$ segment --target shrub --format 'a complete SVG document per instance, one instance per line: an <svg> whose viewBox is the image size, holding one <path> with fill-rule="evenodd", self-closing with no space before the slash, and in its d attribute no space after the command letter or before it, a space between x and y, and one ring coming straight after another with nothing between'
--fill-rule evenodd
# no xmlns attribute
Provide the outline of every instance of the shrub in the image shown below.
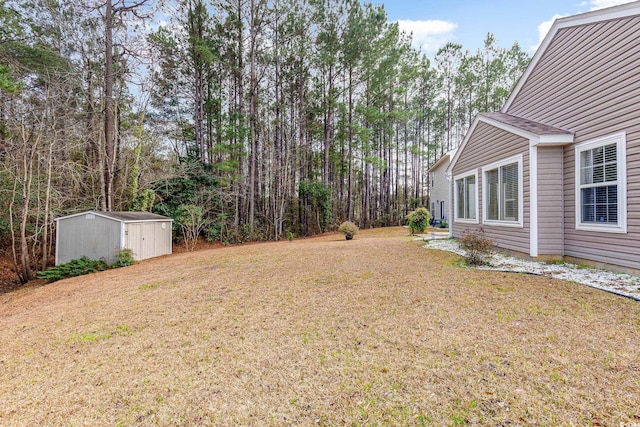
<svg viewBox="0 0 640 427"><path fill-rule="evenodd" d="M134 264L135 262L132 249L128 248L123 248L117 253L116 258L117 260L111 267L115 268L129 266Z"/></svg>
<svg viewBox="0 0 640 427"><path fill-rule="evenodd" d="M358 231L359 230L357 226L353 223L349 221L345 221L339 226L338 231L344 234L347 240L351 240L353 237Z"/></svg>
<svg viewBox="0 0 640 427"><path fill-rule="evenodd" d="M207 224L203 208L197 205L189 204L180 205L176 211L175 218L174 218L182 233L184 243L187 250L192 251L196 245L201 232L204 230Z"/></svg>
<svg viewBox="0 0 640 427"><path fill-rule="evenodd" d="M426 229L428 225L429 221L430 215L427 209L423 207L420 207L413 211L412 211L407 215L407 219L411 234L423 233Z"/></svg>
<svg viewBox="0 0 640 427"><path fill-rule="evenodd" d="M477 231L465 231L463 235L459 240L461 246L465 251L466 253L464 257L468 265L481 265L487 263L487 258L491 255L494 244L492 240L486 237L481 229Z"/></svg>
<svg viewBox="0 0 640 427"><path fill-rule="evenodd" d="M442 221L438 226L440 228L444 229L448 228L448 223L446 221Z"/></svg>
<svg viewBox="0 0 640 427"><path fill-rule="evenodd" d="M86 257L81 257L83 258L73 260L67 263L59 265L48 270L37 273L37 277L51 281L61 280L65 278L78 276L95 272L107 270L108 266L103 260L91 260Z"/></svg>

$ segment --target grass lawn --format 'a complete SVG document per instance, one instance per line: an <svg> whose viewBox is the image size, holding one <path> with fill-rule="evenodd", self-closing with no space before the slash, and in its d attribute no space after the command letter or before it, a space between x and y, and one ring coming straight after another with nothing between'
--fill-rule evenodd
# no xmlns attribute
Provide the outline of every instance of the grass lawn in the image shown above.
<svg viewBox="0 0 640 427"><path fill-rule="evenodd" d="M640 425L640 303L580 285L537 276L473 270L459 267L456 254L422 248L401 227L360 232L352 242L337 234L311 239L204 250L145 261L134 266L7 293L0 296L0 426L15 425L222 425L349 425Z"/></svg>

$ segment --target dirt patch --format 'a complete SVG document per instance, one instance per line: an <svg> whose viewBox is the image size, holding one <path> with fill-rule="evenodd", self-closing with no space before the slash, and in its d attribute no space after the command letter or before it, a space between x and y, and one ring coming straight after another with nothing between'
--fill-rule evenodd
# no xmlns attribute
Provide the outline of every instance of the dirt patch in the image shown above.
<svg viewBox="0 0 640 427"><path fill-rule="evenodd" d="M631 425L639 422L640 378L638 355L640 336L640 307L637 302L571 283L538 276L479 271L457 267L457 255L422 248L401 228L361 231L352 242L337 234L314 239L212 249L151 259L132 266L0 295L0 425L546 425Z"/></svg>
<svg viewBox="0 0 640 427"><path fill-rule="evenodd" d="M0 251L0 295L4 293L15 289L20 286L20 282L15 272L15 268L10 255L6 252Z"/></svg>

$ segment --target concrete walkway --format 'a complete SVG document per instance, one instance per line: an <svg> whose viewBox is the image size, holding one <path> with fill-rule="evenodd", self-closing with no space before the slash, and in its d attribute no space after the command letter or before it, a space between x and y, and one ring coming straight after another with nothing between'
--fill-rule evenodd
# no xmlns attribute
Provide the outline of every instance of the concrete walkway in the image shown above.
<svg viewBox="0 0 640 427"><path fill-rule="evenodd" d="M422 240L424 241L440 239L447 239L449 238L449 234L448 230L444 230L446 231L434 231L426 233L420 234L416 234L414 240Z"/></svg>

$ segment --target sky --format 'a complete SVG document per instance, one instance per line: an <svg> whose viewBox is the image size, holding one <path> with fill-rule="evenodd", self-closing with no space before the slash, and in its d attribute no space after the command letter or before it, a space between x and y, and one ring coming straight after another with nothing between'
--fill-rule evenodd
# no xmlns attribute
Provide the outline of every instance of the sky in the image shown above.
<svg viewBox="0 0 640 427"><path fill-rule="evenodd" d="M490 32L496 36L498 46L509 47L517 41L522 49L532 55L546 34L553 22L557 18L630 2L629 0L406 0L372 0L372 4L382 4L387 12L389 21L398 21L401 29L408 33L413 33L414 46L426 53L429 57L433 57L439 48L449 42L460 43L465 50L473 52L482 47L486 35Z"/></svg>

